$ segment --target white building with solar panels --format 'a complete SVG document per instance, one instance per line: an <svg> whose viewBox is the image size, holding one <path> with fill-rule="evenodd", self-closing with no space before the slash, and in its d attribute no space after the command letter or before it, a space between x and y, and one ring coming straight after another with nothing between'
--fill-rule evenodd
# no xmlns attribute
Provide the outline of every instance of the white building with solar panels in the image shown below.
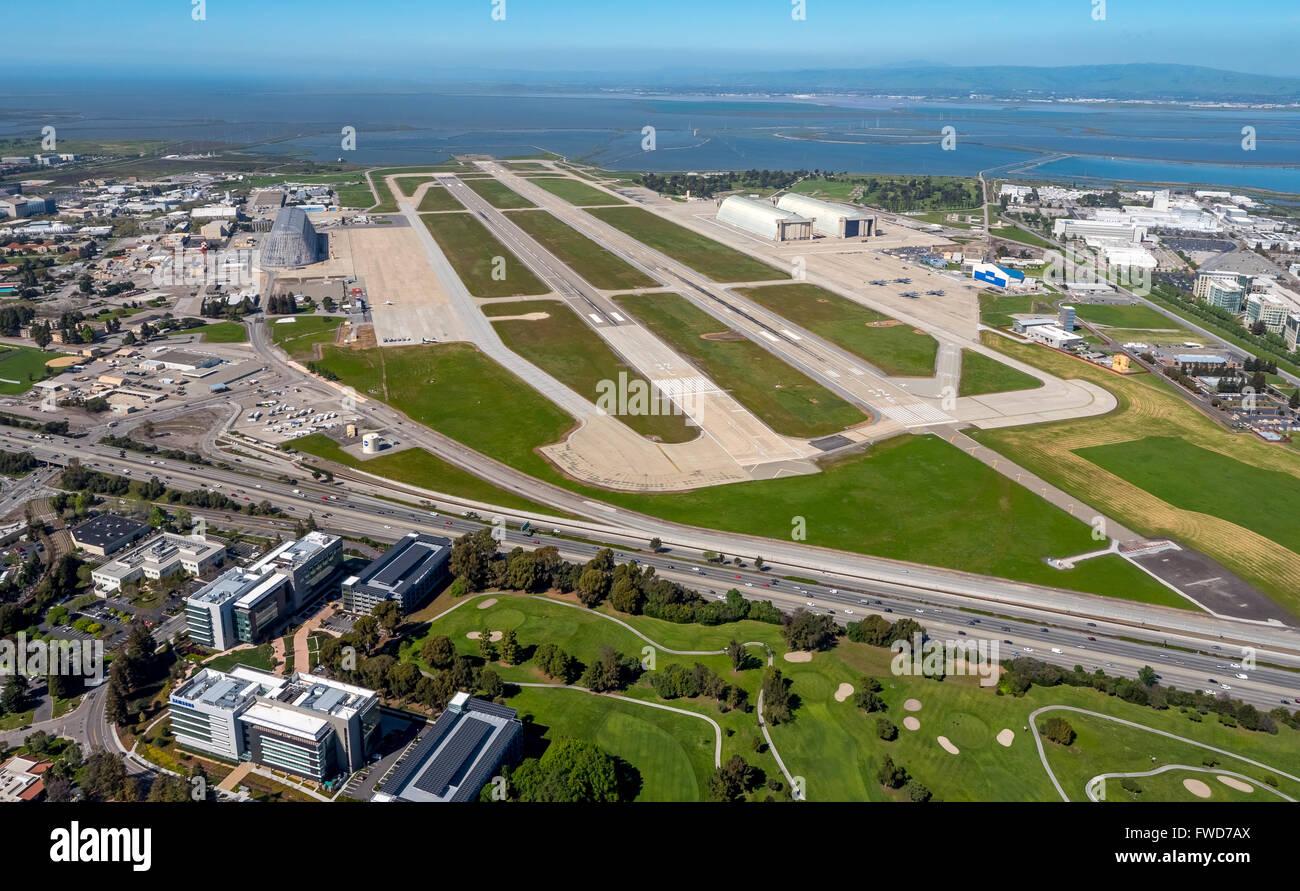
<svg viewBox="0 0 1300 891"><path fill-rule="evenodd" d="M502 763L517 761L522 753L523 728L514 709L458 692L430 730L404 756L371 801L460 802L477 800L482 789L496 774Z"/></svg>
<svg viewBox="0 0 1300 891"><path fill-rule="evenodd" d="M757 235L777 241L810 240L813 236L813 224L811 220L785 210L765 201L737 196L730 196L722 201L717 216L718 220Z"/></svg>
<svg viewBox="0 0 1300 891"><path fill-rule="evenodd" d="M260 264L264 268L297 268L307 266L328 259L325 236L319 235L304 211L297 207L285 207L280 210L262 248Z"/></svg>
<svg viewBox="0 0 1300 891"><path fill-rule="evenodd" d="M814 231L825 236L840 238L869 237L875 233L875 215L849 205L825 201L794 193L786 193L777 202L778 208L812 220Z"/></svg>
<svg viewBox="0 0 1300 891"><path fill-rule="evenodd" d="M300 673L287 678L238 664L228 672L205 668L179 686L168 699L171 728L178 745L233 761L248 761L321 782L358 771L377 742L381 708L376 692L322 677Z"/></svg>

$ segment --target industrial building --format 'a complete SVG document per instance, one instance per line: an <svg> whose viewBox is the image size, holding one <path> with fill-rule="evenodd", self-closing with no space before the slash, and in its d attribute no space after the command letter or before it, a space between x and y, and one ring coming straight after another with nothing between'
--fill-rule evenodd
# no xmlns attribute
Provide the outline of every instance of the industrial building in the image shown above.
<svg viewBox="0 0 1300 891"><path fill-rule="evenodd" d="M411 532L398 541L357 575L347 578L342 584L342 607L349 612L368 613L376 606L387 601L397 602L404 613L409 613L419 606L427 596L446 580L452 543L449 539Z"/></svg>
<svg viewBox="0 0 1300 891"><path fill-rule="evenodd" d="M718 220L752 233L776 241L810 240L813 236L813 221L764 201L732 195L722 201L717 216Z"/></svg>
<svg viewBox="0 0 1300 891"><path fill-rule="evenodd" d="M122 585L141 579L157 580L181 572L196 576L220 566L224 560L225 552L224 545L209 541L204 537L189 537L164 533L126 554L108 561L91 571L95 594L102 596L118 591Z"/></svg>
<svg viewBox="0 0 1300 891"><path fill-rule="evenodd" d="M869 213L848 205L824 201L795 193L787 193L778 200L777 207L781 209L812 220L814 230L822 235L839 238L868 237L874 234L876 222L874 216Z"/></svg>
<svg viewBox="0 0 1300 891"><path fill-rule="evenodd" d="M972 264L972 275L975 280L1006 289L1014 283L1019 284L1024 282L1025 277L1023 272L989 263L977 262Z"/></svg>
<svg viewBox="0 0 1300 891"><path fill-rule="evenodd" d="M180 746L232 761L249 761L323 783L360 769L377 741L380 718L379 698L373 691L304 673L285 678L238 664L228 673L205 668L173 691L168 702L172 733Z"/></svg>
<svg viewBox="0 0 1300 891"><path fill-rule="evenodd" d="M1027 335L1030 340L1058 349L1070 349L1084 344L1084 339L1072 332L1067 332L1053 324L1036 325L1027 329Z"/></svg>
<svg viewBox="0 0 1300 891"><path fill-rule="evenodd" d="M265 268L294 268L308 266L326 259L328 255L325 245L325 236L319 235L305 213L297 207L285 207L280 210L262 248L261 265Z"/></svg>
<svg viewBox="0 0 1300 891"><path fill-rule="evenodd" d="M1051 318L1037 317L1029 318L1013 317L1013 322L1012 329L1014 333L1023 335L1028 333L1031 328L1039 326L1049 326L1057 324L1057 320Z"/></svg>
<svg viewBox="0 0 1300 891"><path fill-rule="evenodd" d="M382 785L371 801L444 802L476 801L481 790L496 773L502 763L517 761L522 752L523 728L515 710L458 692L427 734L417 742Z"/></svg>
<svg viewBox="0 0 1300 891"><path fill-rule="evenodd" d="M90 554L101 557L107 557L148 535L153 531L151 526L133 519L112 514L105 513L88 520L71 530L71 537L75 545Z"/></svg>

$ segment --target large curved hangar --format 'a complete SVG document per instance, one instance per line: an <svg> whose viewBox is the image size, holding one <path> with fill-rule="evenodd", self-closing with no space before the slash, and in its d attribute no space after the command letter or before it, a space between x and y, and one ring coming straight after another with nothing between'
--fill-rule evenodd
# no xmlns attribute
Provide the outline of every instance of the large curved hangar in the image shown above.
<svg viewBox="0 0 1300 891"><path fill-rule="evenodd" d="M263 268L295 268L311 265L327 258L322 236L318 234L305 212L298 207L287 207L280 210L262 249L261 264Z"/></svg>

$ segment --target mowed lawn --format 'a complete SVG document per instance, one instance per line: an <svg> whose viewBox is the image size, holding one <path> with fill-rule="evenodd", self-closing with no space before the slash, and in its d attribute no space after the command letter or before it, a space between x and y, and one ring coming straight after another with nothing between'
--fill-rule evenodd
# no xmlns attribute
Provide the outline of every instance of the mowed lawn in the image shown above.
<svg viewBox="0 0 1300 891"><path fill-rule="evenodd" d="M291 441L290 446L295 449L355 469L429 490L474 501L479 501L503 507L555 516L565 516L565 512L538 504L497 487L443 460L423 449L409 449L364 460L353 457L325 434L313 434Z"/></svg>
<svg viewBox="0 0 1300 891"><path fill-rule="evenodd" d="M675 294L651 294L639 296L623 295L615 301L643 322L660 337L779 433L799 437L815 437L829 434L868 420L862 412L754 343Z"/></svg>
<svg viewBox="0 0 1300 891"><path fill-rule="evenodd" d="M1217 452L1202 448L1176 437L1152 436L1127 442L1076 449L1076 454L1179 508L1217 516L1260 533L1293 551L1300 552L1300 478L1293 474L1254 467Z"/></svg>
<svg viewBox="0 0 1300 891"><path fill-rule="evenodd" d="M520 260L516 257L475 218L467 212L421 215L422 220L471 294L483 298L545 294L548 290Z"/></svg>
<svg viewBox="0 0 1300 891"><path fill-rule="evenodd" d="M1039 379L1004 364L973 350L963 349L962 354L962 372L958 396L973 396L1038 388L1044 385Z"/></svg>
<svg viewBox="0 0 1300 891"><path fill-rule="evenodd" d="M0 346L0 394L9 395L24 393L31 389L33 383L44 379L49 371L45 363L63 354L25 347Z"/></svg>
<svg viewBox="0 0 1300 891"><path fill-rule="evenodd" d="M1044 316L1054 316L1056 311L1050 302L1038 299L1031 295L1000 294L985 292L979 295L981 318L981 322L990 327L1011 328L1014 320L1011 315L1035 313Z"/></svg>
<svg viewBox="0 0 1300 891"><path fill-rule="evenodd" d="M519 303L491 304L483 308L487 316L521 315L542 312L550 314L546 319L497 321L493 325L508 348L549 373L594 404L602 393L598 388L602 381L614 381L616 388L620 373L627 374L628 387L635 381L642 381L649 391L649 383L621 358L565 304L553 301L534 301ZM685 414L630 414L617 416L619 420L640 434L670 443L686 442L699 436L699 427L687 427Z"/></svg>
<svg viewBox="0 0 1300 891"><path fill-rule="evenodd" d="M210 343L242 343L248 340L247 331L243 324L232 322L219 322L208 324L197 330L200 332L202 341Z"/></svg>
<svg viewBox="0 0 1300 891"><path fill-rule="evenodd" d="M1163 330L1177 330L1183 328L1180 323L1144 305L1102 305L1080 304L1075 307L1078 318L1109 327L1129 329Z"/></svg>
<svg viewBox="0 0 1300 891"><path fill-rule="evenodd" d="M1259 588L1293 614L1300 611L1300 555L1271 538L1281 520L1265 519L1260 499L1264 488L1285 476L1300 479L1300 454L1226 431L1182 400L1162 377L1146 374L1124 376L1039 346L1018 344L986 331L984 344L1065 379L1084 379L1102 387L1116 396L1119 408L1103 416L971 432L973 438L1148 537L1169 537L1209 555ZM1139 467L1119 449L1095 453L1126 473L1113 473L1088 458L1087 449L1141 441L1149 437L1168 437L1242 465L1244 469L1182 446L1153 452L1155 461L1180 466L1183 479L1166 478L1161 468ZM1222 502L1224 489L1210 474L1219 470L1230 473L1246 487L1243 494ZM1193 486L1205 486L1204 494L1188 494Z"/></svg>
<svg viewBox="0 0 1300 891"><path fill-rule="evenodd" d="M711 239L662 218L642 208L634 207L591 208L587 212L652 248L716 281L723 282L767 281L791 278L789 274Z"/></svg>
<svg viewBox="0 0 1300 891"><path fill-rule="evenodd" d="M533 202L519 194L495 178L479 179L462 178L466 185L494 207L500 209L530 208L535 206Z"/></svg>
<svg viewBox="0 0 1300 891"><path fill-rule="evenodd" d="M446 188L440 185L435 185L427 189L418 208L418 212L464 211L464 207Z"/></svg>
<svg viewBox="0 0 1300 891"><path fill-rule="evenodd" d="M603 247L544 210L513 213L509 219L596 288L608 290L657 286L657 282Z"/></svg>
<svg viewBox="0 0 1300 891"><path fill-rule="evenodd" d="M859 356L888 375L929 377L934 374L938 343L930 334L917 332L912 326L897 323L889 317L814 285L792 284L738 290L744 295L770 310Z"/></svg>
<svg viewBox="0 0 1300 891"><path fill-rule="evenodd" d="M531 182L576 206L588 207L593 206L627 204L624 200L587 184L571 178L555 176L549 177L535 176L530 178Z"/></svg>
<svg viewBox="0 0 1300 891"><path fill-rule="evenodd" d="M636 800L694 800L705 797L707 777L713 772L717 736L712 726L700 718L674 714L639 702L662 704L711 718L723 728L722 752L724 761L736 753L773 776L779 769L769 753L756 754L749 745L758 731L753 712L725 711L706 698L664 700L658 697L645 674L621 695L638 702L624 702L564 688L541 673L530 660L538 645L551 642L585 665L597 660L604 646L640 658L647 642L610 618L625 622L655 641L656 670L663 671L669 663L704 664L730 684L746 688L751 703L756 702L766 651L750 647L750 664L742 671L735 671L724 654L679 656L661 649L670 645L654 636L658 621L613 612L607 605L597 612L540 597L493 593L463 601L452 600L421 628L401 649L398 657L428 669L419 655L424 641L432 635L446 635L463 655L479 657L479 644L467 636L471 632L515 631L524 659L518 666L494 663L490 666L508 683L547 683L553 689L521 689L508 700L509 705L532 713L547 741L564 736L586 739L627 760L639 772L643 787ZM759 623L747 622L708 629L695 649L721 651L730 640L756 640L750 632ZM765 639L776 626L762 626Z"/></svg>
<svg viewBox="0 0 1300 891"><path fill-rule="evenodd" d="M309 316L293 317L294 321L271 321L268 325L273 342L295 359L313 359L315 355L315 345L320 344L329 344L334 342L338 328L343 321L340 316Z"/></svg>
<svg viewBox="0 0 1300 891"><path fill-rule="evenodd" d="M568 414L535 392L527 384L470 345L460 343L363 350L342 349L334 346L323 347L323 364L362 395L377 397L407 414L411 419L441 432L478 451L531 473L550 467L533 449L562 440L576 422Z"/></svg>

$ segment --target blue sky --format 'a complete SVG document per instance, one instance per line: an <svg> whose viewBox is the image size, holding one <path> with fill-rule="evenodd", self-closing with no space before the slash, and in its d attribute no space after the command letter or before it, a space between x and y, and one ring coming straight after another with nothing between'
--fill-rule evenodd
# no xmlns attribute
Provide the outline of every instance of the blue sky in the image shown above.
<svg viewBox="0 0 1300 891"><path fill-rule="evenodd" d="M329 71L417 80L429 73L468 68L637 71L670 68L738 68L857 67L918 61L955 65L992 64L1056 65L1131 62L1178 62L1269 74L1300 75L1295 39L1300 30L1300 3L1292 0L1107 0L1105 21L1094 21L1092 0L806 0L806 21L792 20L792 0L505 0L505 21L493 21L491 0L206 0L206 21L192 19L193 0L60 0L54 3L9 2L3 13L9 58L41 68L146 70L156 77L173 68L190 76L204 70L302 74Z"/></svg>

